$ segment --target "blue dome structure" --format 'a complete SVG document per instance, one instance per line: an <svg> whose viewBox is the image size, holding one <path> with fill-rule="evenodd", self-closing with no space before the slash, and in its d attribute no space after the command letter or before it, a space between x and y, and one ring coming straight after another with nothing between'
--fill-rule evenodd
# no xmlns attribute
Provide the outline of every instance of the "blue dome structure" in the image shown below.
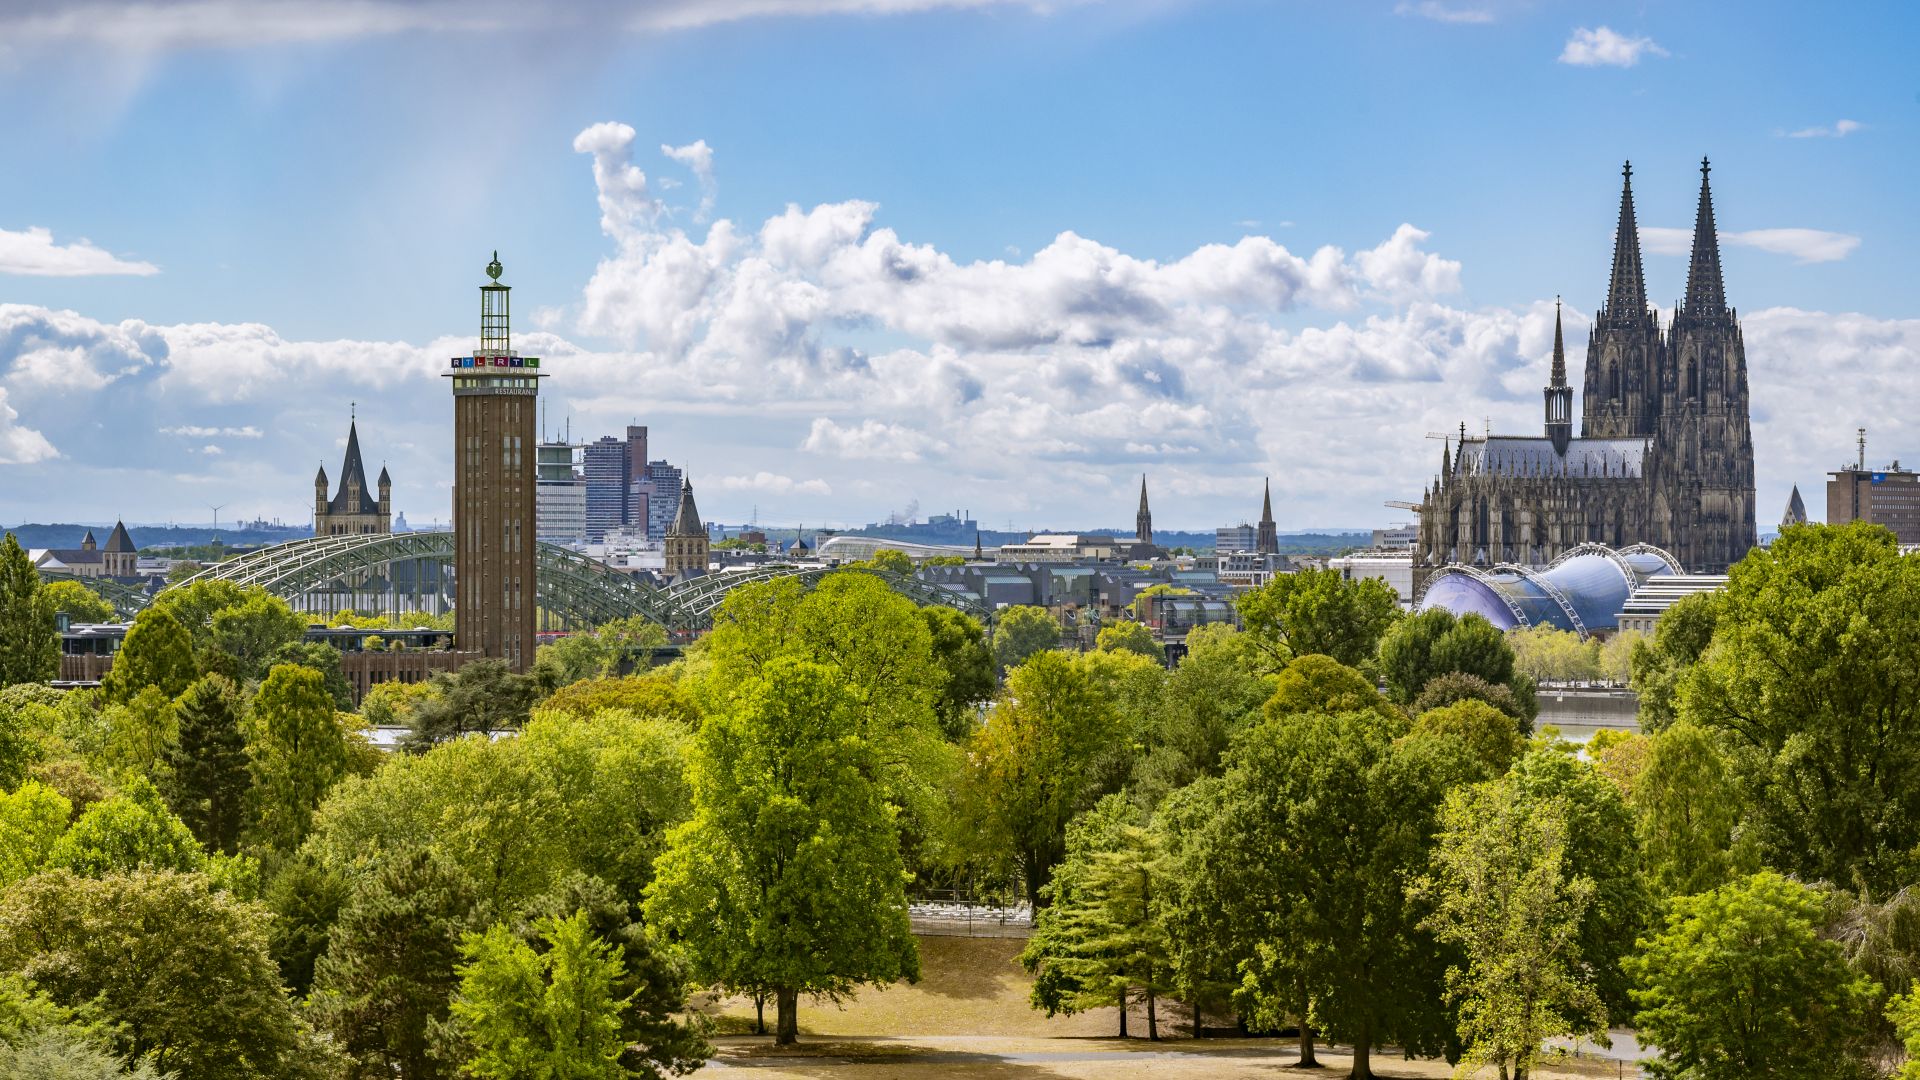
<svg viewBox="0 0 1920 1080"><path fill-rule="evenodd" d="M1416 612L1442 607L1458 615L1479 614L1502 630L1545 624L1587 636L1597 631L1613 631L1625 601L1652 577L1685 573L1676 560L1659 548L1643 544L1616 551L1603 545L1588 543L1568 550L1542 571L1513 564L1499 564L1487 569L1457 564L1442 567L1428 579L1415 604Z"/></svg>

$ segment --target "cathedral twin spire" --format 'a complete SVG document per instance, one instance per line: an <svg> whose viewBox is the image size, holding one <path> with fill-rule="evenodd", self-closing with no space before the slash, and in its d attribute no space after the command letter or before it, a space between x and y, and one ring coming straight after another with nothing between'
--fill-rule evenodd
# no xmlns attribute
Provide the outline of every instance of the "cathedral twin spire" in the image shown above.
<svg viewBox="0 0 1920 1080"><path fill-rule="evenodd" d="M1727 310L1709 182L1710 162L1703 156L1700 169L1702 178L1697 210L1690 266L1686 290L1685 311L1691 317L1723 317Z"/></svg>

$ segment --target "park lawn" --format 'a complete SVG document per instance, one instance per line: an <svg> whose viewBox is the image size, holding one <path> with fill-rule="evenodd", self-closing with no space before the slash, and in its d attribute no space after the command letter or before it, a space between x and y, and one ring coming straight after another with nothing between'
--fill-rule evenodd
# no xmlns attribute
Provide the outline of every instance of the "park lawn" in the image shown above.
<svg viewBox="0 0 1920 1080"><path fill-rule="evenodd" d="M1047 1080L1180 1080L1273 1078L1297 1056L1291 1039L1145 1039L1144 1007L1131 1010L1131 1040L1117 1040L1117 1012L1112 1007L1070 1017L1047 1017L1027 1003L1030 981L1017 963L1022 940L920 936L922 979L916 984L864 990L842 1004L801 1000L799 1047L774 1048L769 1037L747 1035L754 1011L750 999L732 998L706 1003L701 1010L717 1020L716 1055L709 1069L750 1072L754 1080L816 1080L837 1076L864 1080ZM1404 1061L1394 1054L1376 1053L1372 1062L1377 1076L1436 1079L1451 1075L1442 1061ZM1634 1068L1583 1060L1534 1073L1539 1080L1636 1076ZM1320 1058L1329 1068L1312 1076L1342 1077L1351 1060L1336 1050L1322 1048ZM1185 1010L1171 1004L1161 1012L1163 1036L1170 1032L1170 1014L1185 1028Z"/></svg>

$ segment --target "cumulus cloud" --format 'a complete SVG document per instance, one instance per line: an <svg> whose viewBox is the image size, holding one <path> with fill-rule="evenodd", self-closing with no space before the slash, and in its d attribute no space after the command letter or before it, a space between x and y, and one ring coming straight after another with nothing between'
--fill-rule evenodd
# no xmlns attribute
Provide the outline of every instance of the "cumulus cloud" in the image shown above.
<svg viewBox="0 0 1920 1080"><path fill-rule="evenodd" d="M1770 228L1744 231L1720 231L1718 238L1723 246L1738 246L1789 256L1804 264L1839 261L1848 257L1862 242L1857 235L1805 228ZM1667 227L1646 227L1641 229L1642 240L1648 253L1685 256L1691 253L1693 230Z"/></svg>
<svg viewBox="0 0 1920 1080"><path fill-rule="evenodd" d="M0 465L30 465L60 456L59 452L39 431L19 425L19 413L9 405L6 388L0 388Z"/></svg>
<svg viewBox="0 0 1920 1080"><path fill-rule="evenodd" d="M1395 14L1405 17L1417 17L1444 23L1459 24L1488 24L1494 21L1494 13L1487 7L1446 4L1436 0L1418 0L1418 2L1401 2L1394 7Z"/></svg>
<svg viewBox="0 0 1920 1080"><path fill-rule="evenodd" d="M1790 131L1777 131L1776 134L1791 138L1842 138L1863 129L1866 125L1850 119L1840 119L1830 126L1816 126Z"/></svg>
<svg viewBox="0 0 1920 1080"><path fill-rule="evenodd" d="M660 148L662 153L670 159L688 168L694 175L700 186L701 198L694 216L694 222L706 222L714 207L717 191L713 167L713 152L703 138L691 144L678 147L662 144Z"/></svg>
<svg viewBox="0 0 1920 1080"><path fill-rule="evenodd" d="M1605 26L1594 28L1577 28L1566 42L1558 59L1560 63L1578 66L1606 66L1629 67L1637 65L1643 56L1665 57L1670 54L1649 37L1632 37L1620 34Z"/></svg>
<svg viewBox="0 0 1920 1080"><path fill-rule="evenodd" d="M875 459L908 462L920 462L929 451L945 451L947 445L924 432L902 425L868 418L855 425L841 425L828 417L815 418L800 449L850 459Z"/></svg>
<svg viewBox="0 0 1920 1080"><path fill-rule="evenodd" d="M759 492L781 495L797 494L827 496L833 492L827 481L819 479L797 480L789 476L762 471L749 475L723 476L718 479L717 486L725 491Z"/></svg>
<svg viewBox="0 0 1920 1080"><path fill-rule="evenodd" d="M50 229L30 227L22 231L0 230L0 274L64 277L118 275L148 276L158 273L158 268L149 262L123 259L97 247L83 238L63 245L54 243Z"/></svg>
<svg viewBox="0 0 1920 1080"><path fill-rule="evenodd" d="M1416 498L1439 461L1424 432L1470 428L1536 432L1552 340L1554 304L1472 308L1454 300L1466 268L1431 251L1431 236L1407 224L1374 246L1297 251L1255 235L1155 260L1066 231L1025 258L967 260L893 232L870 201L788 207L756 224L717 220L697 232L652 207L658 189L628 171L638 136L623 125L597 125L580 136L600 190L608 249L571 316L515 340L544 359L542 399L582 437L650 422L656 451L685 462L709 518L742 521L748 509L857 523L910 498L1035 525L1125 528L1144 470L1165 523L1201 527L1257 514L1262 476L1272 476L1278 513L1289 526L1368 526L1397 517L1382 502ZM419 524L445 519L451 418L440 373L471 344L464 332L424 343L288 340L263 324L151 324L0 304L0 459L39 467L0 470L0 505L40 507L65 498L76 513L111 496L117 511L155 515L218 487L268 501L236 509L299 520L319 461L334 475L349 399L360 401L361 444L369 459L391 459L398 506ZM1791 482L1813 483L1836 449L1826 436L1864 424L1893 432L1919 407L1920 322L1778 309L1745 313L1763 505L1777 505ZM1588 315L1565 308L1569 353L1582 357ZM180 463L181 439L227 451Z"/></svg>

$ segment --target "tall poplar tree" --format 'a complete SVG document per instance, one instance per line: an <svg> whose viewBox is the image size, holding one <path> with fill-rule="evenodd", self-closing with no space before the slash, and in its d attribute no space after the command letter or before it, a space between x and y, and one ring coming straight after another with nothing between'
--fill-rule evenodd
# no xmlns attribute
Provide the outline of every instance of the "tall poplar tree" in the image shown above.
<svg viewBox="0 0 1920 1080"><path fill-rule="evenodd" d="M274 667L256 695L249 720L249 753L254 783L250 793L251 821L259 841L277 850L291 851L311 829L314 810L323 796L348 770L348 754L343 731L334 713L334 702L320 673L308 667L285 664Z"/></svg>
<svg viewBox="0 0 1920 1080"><path fill-rule="evenodd" d="M166 753L170 767L164 788L170 806L210 851L235 852L244 815L244 798L252 783L236 688L224 676L210 675L194 683L175 705L177 737Z"/></svg>
<svg viewBox="0 0 1920 1080"><path fill-rule="evenodd" d="M40 582L39 576L13 533L8 532L0 546L0 688L21 683L45 682L56 677L59 671L59 648L54 609Z"/></svg>

